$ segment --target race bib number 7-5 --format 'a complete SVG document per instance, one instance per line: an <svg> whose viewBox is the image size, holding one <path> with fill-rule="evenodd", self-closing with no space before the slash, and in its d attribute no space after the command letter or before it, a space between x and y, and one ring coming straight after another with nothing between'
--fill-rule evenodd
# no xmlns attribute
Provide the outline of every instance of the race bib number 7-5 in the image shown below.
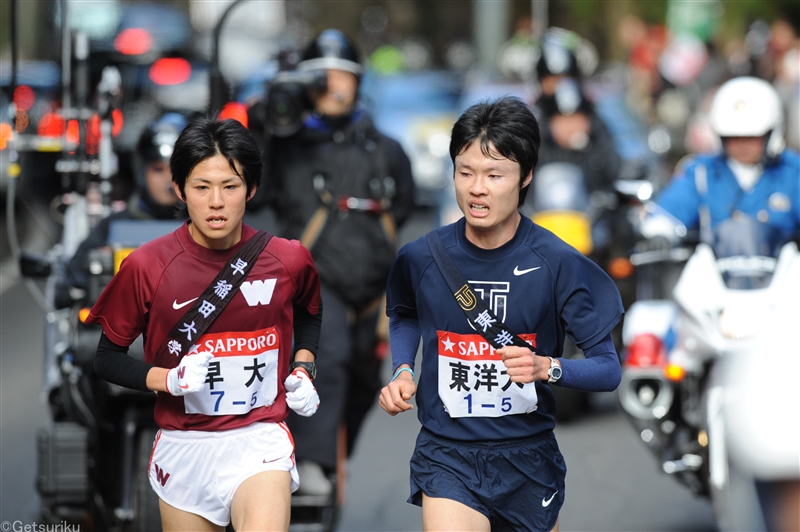
<svg viewBox="0 0 800 532"><path fill-rule="evenodd" d="M189 414L222 415L235 415L248 413L252 409L273 404L277 395L278 357L280 342L278 334L273 326L256 332L233 332L204 334L189 352L210 351L215 355L209 363L209 369L204 388L198 392L184 396L185 413Z"/></svg>
<svg viewBox="0 0 800 532"><path fill-rule="evenodd" d="M496 353L494 349L480 334L457 334L445 331L438 331L438 353L439 395L449 415L454 418L463 417L497 417L513 414L527 413L536 410L538 400L534 382L526 384L512 382L500 355ZM534 346L536 334L520 334L522 339Z"/></svg>

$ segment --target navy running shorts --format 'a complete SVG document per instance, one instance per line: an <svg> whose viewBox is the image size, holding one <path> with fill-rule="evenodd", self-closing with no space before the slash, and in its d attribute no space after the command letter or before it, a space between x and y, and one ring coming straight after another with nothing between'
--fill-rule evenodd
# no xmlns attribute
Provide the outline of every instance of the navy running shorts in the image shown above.
<svg viewBox="0 0 800 532"><path fill-rule="evenodd" d="M408 502L422 507L422 492L430 497L454 500L480 512L488 518L493 530L550 531L555 525L565 497L566 466L552 430L529 438L493 441L467 442L451 440L437 436L422 427L410 462L411 478L411 495Z"/></svg>

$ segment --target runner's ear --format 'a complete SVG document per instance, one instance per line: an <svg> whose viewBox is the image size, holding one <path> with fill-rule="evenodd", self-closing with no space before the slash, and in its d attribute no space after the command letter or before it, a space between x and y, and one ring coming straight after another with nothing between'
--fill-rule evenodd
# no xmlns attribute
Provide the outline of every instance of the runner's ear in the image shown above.
<svg viewBox="0 0 800 532"><path fill-rule="evenodd" d="M173 182L173 185L175 193L178 198L185 203L186 203L186 201L181 192L180 188L177 183Z"/></svg>
<svg viewBox="0 0 800 532"><path fill-rule="evenodd" d="M521 184L521 189L526 187L527 186L531 184L533 171L532 169L528 174L523 180Z"/></svg>

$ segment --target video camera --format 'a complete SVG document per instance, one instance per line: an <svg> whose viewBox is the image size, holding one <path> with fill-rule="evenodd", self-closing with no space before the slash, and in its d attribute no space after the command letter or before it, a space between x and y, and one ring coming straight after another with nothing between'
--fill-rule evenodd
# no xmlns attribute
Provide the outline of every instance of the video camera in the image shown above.
<svg viewBox="0 0 800 532"><path fill-rule="evenodd" d="M325 70L302 71L294 70L283 70L278 72L276 76L267 82L266 95L262 109L262 120L265 128L270 134L281 137L287 137L299 131L302 126L304 112L311 110L312 106L308 96L308 91L316 91L323 92L327 90L327 75Z"/></svg>

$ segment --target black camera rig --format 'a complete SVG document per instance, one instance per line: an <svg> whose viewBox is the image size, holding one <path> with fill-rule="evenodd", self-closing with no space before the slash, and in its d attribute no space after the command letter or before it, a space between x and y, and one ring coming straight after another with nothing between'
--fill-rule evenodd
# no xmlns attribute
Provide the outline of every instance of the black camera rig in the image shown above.
<svg viewBox="0 0 800 532"><path fill-rule="evenodd" d="M312 105L307 93L311 91L324 92L327 88L327 76L324 70L303 71L293 70L284 70L278 72L275 77L268 81L265 88L265 99L258 106L259 122L263 125L265 132L278 137L287 137L299 131L302 126L304 113L312 109Z"/></svg>

